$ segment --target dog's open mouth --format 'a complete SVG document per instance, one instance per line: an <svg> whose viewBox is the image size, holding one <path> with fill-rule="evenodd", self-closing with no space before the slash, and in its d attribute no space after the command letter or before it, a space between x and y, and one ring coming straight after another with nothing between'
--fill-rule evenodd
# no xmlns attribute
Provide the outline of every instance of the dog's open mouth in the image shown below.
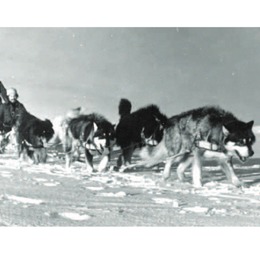
<svg viewBox="0 0 260 260"><path fill-rule="evenodd" d="M235 151L237 155L240 160L240 161L245 162L247 161L248 157L244 157L240 155L237 151Z"/></svg>

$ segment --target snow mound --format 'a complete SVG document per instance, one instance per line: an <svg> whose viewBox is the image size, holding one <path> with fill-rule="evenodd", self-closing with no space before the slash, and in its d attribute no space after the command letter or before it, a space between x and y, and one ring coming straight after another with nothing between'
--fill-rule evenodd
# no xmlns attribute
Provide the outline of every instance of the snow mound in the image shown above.
<svg viewBox="0 0 260 260"><path fill-rule="evenodd" d="M105 193L101 193L97 195L99 196L108 197L125 197L126 195L126 193L122 191L119 192L115 193L111 192Z"/></svg>
<svg viewBox="0 0 260 260"><path fill-rule="evenodd" d="M6 197L7 199L15 201L21 203L35 204L38 205L43 203L43 201L42 200L29 198L16 196L14 195L6 195Z"/></svg>
<svg viewBox="0 0 260 260"><path fill-rule="evenodd" d="M78 221L82 221L87 220L91 218L90 216L85 214L81 215L81 214L70 212L62 212L64 213L59 213L59 215L65 218Z"/></svg>

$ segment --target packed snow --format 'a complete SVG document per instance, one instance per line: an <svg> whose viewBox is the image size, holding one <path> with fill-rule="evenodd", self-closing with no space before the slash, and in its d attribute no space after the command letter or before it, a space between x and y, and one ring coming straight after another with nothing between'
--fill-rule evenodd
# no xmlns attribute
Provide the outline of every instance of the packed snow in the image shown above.
<svg viewBox="0 0 260 260"><path fill-rule="evenodd" d="M1 210L0 225L5 226L260 226L260 159L252 159L245 164L241 164L237 161L234 162L236 173L241 180L249 184L248 188L236 188L228 181L218 165L214 162L207 161L203 166L203 188L195 189L192 184L190 168L186 174L186 181L182 183L177 179L175 172L177 165L173 166L171 179L164 184L161 180L163 168L163 163L154 168L140 168L125 172L119 172L111 168L102 173L95 172L87 174L84 162L74 162L70 172L66 171L65 166L64 155L51 153L46 164L33 165L26 162L19 162L12 152L0 155L0 171L1 187L0 200ZM115 166L116 158L113 158L110 166ZM138 161L138 157L134 157L134 162ZM99 159L95 158L96 165Z"/></svg>

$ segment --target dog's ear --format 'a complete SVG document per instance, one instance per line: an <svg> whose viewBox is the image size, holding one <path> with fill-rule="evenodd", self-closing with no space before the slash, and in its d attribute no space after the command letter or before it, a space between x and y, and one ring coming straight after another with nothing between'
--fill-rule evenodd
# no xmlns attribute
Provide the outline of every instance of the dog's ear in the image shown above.
<svg viewBox="0 0 260 260"><path fill-rule="evenodd" d="M53 126L52 122L48 119L45 119L46 124L52 127Z"/></svg>
<svg viewBox="0 0 260 260"><path fill-rule="evenodd" d="M224 124L222 127L222 131L224 135L224 136L228 136L230 131L228 129Z"/></svg>
<svg viewBox="0 0 260 260"><path fill-rule="evenodd" d="M98 127L96 123L94 122L93 121L94 133L98 130Z"/></svg>
<svg viewBox="0 0 260 260"><path fill-rule="evenodd" d="M250 129L252 129L254 122L253 120L247 123L247 127Z"/></svg>

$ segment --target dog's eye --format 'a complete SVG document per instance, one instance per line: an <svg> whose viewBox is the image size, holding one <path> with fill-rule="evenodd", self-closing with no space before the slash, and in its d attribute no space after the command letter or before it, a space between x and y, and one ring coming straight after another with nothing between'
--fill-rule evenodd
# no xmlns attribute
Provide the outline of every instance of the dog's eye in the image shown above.
<svg viewBox="0 0 260 260"><path fill-rule="evenodd" d="M236 143L239 145L245 145L246 141L246 139L241 139Z"/></svg>

